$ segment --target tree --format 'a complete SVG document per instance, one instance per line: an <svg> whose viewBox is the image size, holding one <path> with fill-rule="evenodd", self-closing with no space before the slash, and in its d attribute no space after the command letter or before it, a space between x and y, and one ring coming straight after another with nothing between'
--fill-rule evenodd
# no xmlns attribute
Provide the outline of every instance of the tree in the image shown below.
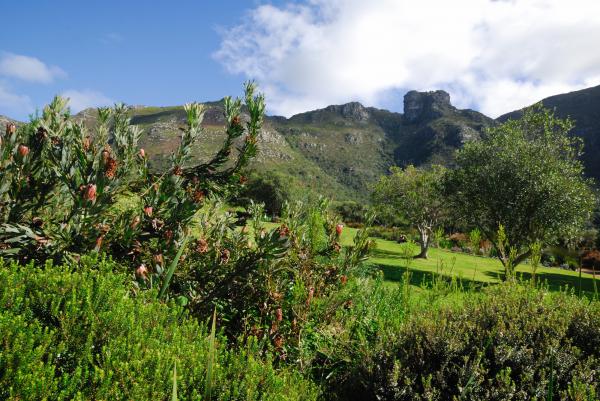
<svg viewBox="0 0 600 401"><path fill-rule="evenodd" d="M488 130L483 140L468 143L457 153L455 170L450 173L445 185L453 207L467 225L478 228L494 245L505 270L505 278L510 278L516 266L530 255L532 245L538 242L546 245L573 238L589 219L595 204L595 198L591 190L591 182L584 177L583 167L578 158L582 152L582 144L579 139L568 134L573 127L573 121L556 118L552 111L545 109L539 104L524 111L522 118L509 121Z"/></svg>
<svg viewBox="0 0 600 401"><path fill-rule="evenodd" d="M428 249L435 229L441 222L446 213L446 206L443 196L443 178L446 173L446 169L438 165L434 165L427 169L418 169L411 165L404 169L393 166L390 170L390 175L381 177L375 187L373 198L378 207L385 213L401 214L419 231L420 237L419 241L421 250L417 258L427 258Z"/></svg>

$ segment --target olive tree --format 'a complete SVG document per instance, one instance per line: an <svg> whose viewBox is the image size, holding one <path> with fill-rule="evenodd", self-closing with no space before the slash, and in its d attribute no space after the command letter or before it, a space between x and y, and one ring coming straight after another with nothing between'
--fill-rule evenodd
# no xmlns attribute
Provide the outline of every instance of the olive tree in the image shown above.
<svg viewBox="0 0 600 401"><path fill-rule="evenodd" d="M373 194L374 202L384 213L400 215L410 222L419 232L420 253L415 257L419 258L427 258L428 249L432 239L434 230L438 227L446 213L446 203L443 197L443 178L446 172L445 167L434 165L426 169L417 168L411 165L403 169L396 167L390 168L390 175L381 177L375 186Z"/></svg>
<svg viewBox="0 0 600 401"><path fill-rule="evenodd" d="M573 238L591 217L595 202L590 180L585 178L582 163L577 159L582 153L581 139L568 135L574 125L570 119L560 119L539 104L525 110L521 118L490 128L482 140L468 143L457 153L456 168L448 176L445 186L454 209L467 225L478 228L492 242L505 269L505 279L513 276L514 268L531 255L531 245L538 243L546 245Z"/></svg>

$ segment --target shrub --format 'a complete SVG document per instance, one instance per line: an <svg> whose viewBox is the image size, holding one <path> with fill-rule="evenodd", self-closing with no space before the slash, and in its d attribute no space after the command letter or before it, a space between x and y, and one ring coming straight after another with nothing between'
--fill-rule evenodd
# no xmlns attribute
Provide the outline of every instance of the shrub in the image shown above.
<svg viewBox="0 0 600 401"><path fill-rule="evenodd" d="M301 203L285 204L279 227L268 231L262 220L263 212L261 206L253 205L250 210L252 220L249 226L240 230L235 227L233 217L213 212L214 208L207 208L199 217L199 239L190 245L190 257L183 261L175 274L171 294L185 298L190 310L197 316L206 317L216 307L219 314L227 320L223 323L228 334L234 338L241 334L267 340L283 360L295 353L307 314L315 300L337 290L362 264L371 246L366 229L358 231L352 247L341 248L340 239L343 229L336 216L330 213L327 201L321 200L318 204L306 205Z"/></svg>
<svg viewBox="0 0 600 401"><path fill-rule="evenodd" d="M81 263L87 268L74 271L72 266L22 266L0 262L0 330L3 340L0 346L0 399L55 400L170 400L174 364L177 363L178 400L197 400L204 394L208 356L211 349L211 340L205 325L187 317L181 308L153 301L155 294L147 291L132 298L131 289L124 285L125 277L111 272L118 269L112 262L84 256ZM286 370L275 370L269 356L263 357L255 340L248 340L244 346L227 348L227 341L220 333L216 338L216 359L212 367L212 400L311 400L317 398L317 388L296 374Z"/></svg>
<svg viewBox="0 0 600 401"><path fill-rule="evenodd" d="M42 117L17 130L7 129L6 138L0 143L0 167L4 173L0 177L0 254L22 260L77 260L83 253L105 251L132 267L160 279L166 263L172 260L189 232L193 218L209 195L222 195L237 189L244 180L241 170L256 153L256 143L264 113L264 97L254 94L255 86L247 83L245 93L245 105L250 118L246 124L242 120L242 100L224 99L226 137L221 147L208 163L192 165L192 148L202 133L203 107L197 103L185 105L186 125L182 130L180 146L171 156L170 168L160 176L150 173L146 164L145 151L136 148L141 132L130 124L126 107L120 104L113 109L99 109L96 128L90 132L83 124L72 120L65 100L58 97L44 109Z"/></svg>
<svg viewBox="0 0 600 401"><path fill-rule="evenodd" d="M410 235L406 235L406 231L396 227L372 226L374 227L369 228L369 236L383 239L400 243L406 242Z"/></svg>
<svg viewBox="0 0 600 401"><path fill-rule="evenodd" d="M353 201L342 201L334 204L335 212L339 214L344 222L348 224L357 224L364 223L364 218L367 212L367 208L364 204Z"/></svg>
<svg viewBox="0 0 600 401"><path fill-rule="evenodd" d="M387 331L385 340L371 350L371 365L357 372L358 376L348 380L358 383L368 383L371 392L361 399L412 400L434 399L439 400L467 399L472 400L597 399L600 395L598 386L600 349L597 343L600 336L600 305L563 293L549 295L542 291L514 284L497 286L487 289L481 296L471 292L461 303L424 308L407 316L400 329L391 335ZM588 393L587 398L577 398L582 394Z"/></svg>

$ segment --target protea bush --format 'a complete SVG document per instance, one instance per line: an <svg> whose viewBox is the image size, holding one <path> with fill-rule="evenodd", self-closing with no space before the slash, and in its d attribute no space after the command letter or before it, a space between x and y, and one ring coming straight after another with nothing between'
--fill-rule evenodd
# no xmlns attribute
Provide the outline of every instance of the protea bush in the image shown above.
<svg viewBox="0 0 600 401"><path fill-rule="evenodd" d="M180 146L171 156L171 167L160 175L149 171L144 150L137 147L141 131L131 125L125 105L99 109L96 126L91 130L71 117L66 100L57 96L44 110L40 117L19 128L9 124L0 144L0 255L22 260L76 260L86 252L106 252L147 275L161 272L162 265L169 262L190 230L192 220L209 196L222 195L238 187L243 180L241 172L256 152L256 139L262 123L265 105L262 95L255 95L255 85L247 84L245 90L245 103L250 117L248 122L242 123L241 115L242 100L225 98L226 135L223 145L207 163L193 164L192 147L197 143L202 132L203 107L196 103L185 105L187 120L182 133ZM147 270L139 269L143 264Z"/></svg>

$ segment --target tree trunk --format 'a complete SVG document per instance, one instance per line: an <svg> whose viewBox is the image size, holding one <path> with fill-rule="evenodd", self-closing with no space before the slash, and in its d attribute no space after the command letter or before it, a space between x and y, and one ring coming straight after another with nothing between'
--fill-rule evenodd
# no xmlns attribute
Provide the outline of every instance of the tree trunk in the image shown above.
<svg viewBox="0 0 600 401"><path fill-rule="evenodd" d="M421 251L420 249L420 253L414 258L420 258L427 259L428 257L428 249L430 241L429 229L425 228L419 228L420 238L420 242L419 240Z"/></svg>

